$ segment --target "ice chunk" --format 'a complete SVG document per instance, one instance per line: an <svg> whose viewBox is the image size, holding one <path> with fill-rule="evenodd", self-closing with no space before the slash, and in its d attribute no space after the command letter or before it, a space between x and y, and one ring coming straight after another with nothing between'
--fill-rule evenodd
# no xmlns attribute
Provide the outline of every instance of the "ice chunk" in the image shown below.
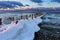
<svg viewBox="0 0 60 40"><path fill-rule="evenodd" d="M37 32L40 29L37 24L38 24L38 22L41 22L39 21L40 19L38 20L38 18L34 19L34 20L30 19L29 20L21 20L21 21L18 21L18 24L15 25L15 26L13 25L14 27L12 27L12 24L11 25L8 25L12 27L12 28L1 34L0 34L0 38L1 40L33 40L34 39L34 33ZM37 22L37 23L36 22Z"/></svg>
<svg viewBox="0 0 60 40"><path fill-rule="evenodd" d="M39 17L33 19L36 24L38 24L42 22L42 19Z"/></svg>
<svg viewBox="0 0 60 40"><path fill-rule="evenodd" d="M16 37L16 40L33 40L34 38L34 33L38 31L40 29L37 24L36 24L34 20L26 20L24 27L22 31L18 31L21 33Z"/></svg>
<svg viewBox="0 0 60 40"><path fill-rule="evenodd" d="M0 39L3 40L8 40L14 37L17 33L17 31L23 28L23 23L25 22L21 21L20 24L19 24L5 32L1 34L0 35ZM12 26L11 24L10 26Z"/></svg>

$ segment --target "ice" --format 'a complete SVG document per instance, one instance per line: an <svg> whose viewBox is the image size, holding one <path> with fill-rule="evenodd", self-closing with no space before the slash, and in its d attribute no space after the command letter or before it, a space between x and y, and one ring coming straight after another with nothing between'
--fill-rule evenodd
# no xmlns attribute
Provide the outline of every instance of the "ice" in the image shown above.
<svg viewBox="0 0 60 40"><path fill-rule="evenodd" d="M36 24L38 24L42 22L42 19L39 17L32 19L34 20Z"/></svg>
<svg viewBox="0 0 60 40"><path fill-rule="evenodd" d="M18 21L18 24L13 24L13 23L6 26L9 26L10 30L9 28L6 32L3 33L0 33L0 39L3 40L33 40L34 38L34 33L40 30L40 29L37 24L41 22L41 19L38 17L34 19L32 20L33 19L23 20Z"/></svg>
<svg viewBox="0 0 60 40"><path fill-rule="evenodd" d="M6 24L0 25L0 33L3 33L15 26L16 25L12 23L10 24Z"/></svg>
<svg viewBox="0 0 60 40"><path fill-rule="evenodd" d="M15 36L18 30L23 27L23 21L20 21L20 24L16 25L12 28L11 28L5 32L4 33L0 33L0 39L3 40L7 40ZM7 26L9 26L10 27L14 25L11 24ZM19 25L21 26L18 26Z"/></svg>
<svg viewBox="0 0 60 40"><path fill-rule="evenodd" d="M21 32L20 30L21 34L20 32L19 36L18 36L14 39L19 40L33 40L34 38L34 33L38 31L39 30L41 29L38 27L38 25L34 22L38 22L39 19L40 23L41 22L39 18L37 18L37 20L37 21L33 21L36 20L36 19L33 20L29 19L28 21L27 19L23 29L22 30Z"/></svg>

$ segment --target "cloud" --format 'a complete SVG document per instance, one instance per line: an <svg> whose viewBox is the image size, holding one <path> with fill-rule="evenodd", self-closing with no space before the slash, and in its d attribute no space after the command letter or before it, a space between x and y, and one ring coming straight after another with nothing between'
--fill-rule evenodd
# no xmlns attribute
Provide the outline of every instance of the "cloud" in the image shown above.
<svg viewBox="0 0 60 40"><path fill-rule="evenodd" d="M30 6L33 7L40 7L38 6L43 7L52 7L50 6L56 7L60 7L60 0L8 0L11 1L16 1L22 3L24 5ZM4 1L9 1L7 0L1 0Z"/></svg>
<svg viewBox="0 0 60 40"><path fill-rule="evenodd" d="M60 0L51 0L52 2L56 2L60 3Z"/></svg>
<svg viewBox="0 0 60 40"><path fill-rule="evenodd" d="M33 2L38 3L42 3L44 1L40 0L30 0Z"/></svg>
<svg viewBox="0 0 60 40"><path fill-rule="evenodd" d="M59 1L58 2L54 0L55 1L49 0L42 0L43 2L39 4L40 6L44 7L60 7L60 3L58 3ZM41 4L42 5L40 5L40 4Z"/></svg>
<svg viewBox="0 0 60 40"><path fill-rule="evenodd" d="M12 8L16 7L23 6L23 4L19 2L11 1L0 1L0 8Z"/></svg>

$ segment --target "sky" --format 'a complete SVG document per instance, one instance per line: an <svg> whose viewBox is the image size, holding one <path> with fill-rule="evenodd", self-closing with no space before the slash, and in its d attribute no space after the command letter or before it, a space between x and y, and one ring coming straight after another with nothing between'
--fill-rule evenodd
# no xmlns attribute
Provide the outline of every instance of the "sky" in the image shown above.
<svg viewBox="0 0 60 40"><path fill-rule="evenodd" d="M24 5L26 5L26 4L31 6L34 7L60 7L60 0L0 0L1 1L15 1L20 2Z"/></svg>

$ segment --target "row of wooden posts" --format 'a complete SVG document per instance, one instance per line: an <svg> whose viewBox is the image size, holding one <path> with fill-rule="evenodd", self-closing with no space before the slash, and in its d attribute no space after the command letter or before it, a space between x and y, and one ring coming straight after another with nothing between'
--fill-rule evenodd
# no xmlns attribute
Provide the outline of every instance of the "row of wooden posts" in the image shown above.
<svg viewBox="0 0 60 40"><path fill-rule="evenodd" d="M37 17L41 15L42 14L29 14L25 15L20 15L20 21L22 19L26 20L24 19L28 20L30 17L32 19ZM17 19L13 17L13 21Z"/></svg>
<svg viewBox="0 0 60 40"><path fill-rule="evenodd" d="M30 17L32 19L37 17L41 15L39 14L29 14L27 15L20 15L20 20L24 19L24 21L26 19L27 21ZM13 22L15 20L17 25L18 21L18 20L14 19L14 16L13 18ZM24 16L24 18L22 17Z"/></svg>
<svg viewBox="0 0 60 40"><path fill-rule="evenodd" d="M19 18L19 20L25 19L24 20L26 19L27 21L30 17L32 19L37 17L42 15L38 13L34 14L30 14L22 15L18 16ZM12 21L14 21L18 22L17 18L16 17L16 16L15 16L8 18ZM2 23L2 19L0 19L0 26Z"/></svg>

